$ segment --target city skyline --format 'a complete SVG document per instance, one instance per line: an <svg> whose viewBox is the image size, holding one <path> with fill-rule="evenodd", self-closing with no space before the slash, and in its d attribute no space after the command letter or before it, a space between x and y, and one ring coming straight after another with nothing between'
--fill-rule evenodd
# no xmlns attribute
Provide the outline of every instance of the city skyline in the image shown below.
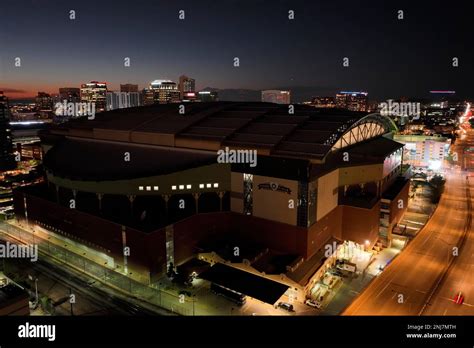
<svg viewBox="0 0 474 348"><path fill-rule="evenodd" d="M51 342L139 344L143 340L197 344L248 343L249 337L265 344L276 342L293 346L300 341L337 344L433 343L453 345L472 342L474 311L474 234L472 220L474 197L474 110L472 29L472 11L464 1L413 1L215 0L134 0L80 0L0 0L0 316L15 316L20 319L2 319L3 342L24 345ZM172 335L183 323L186 335ZM267 321L272 330L262 333Z"/></svg>
<svg viewBox="0 0 474 348"><path fill-rule="evenodd" d="M388 7L383 4L362 5L349 2L342 4L313 4L302 1L256 2L229 1L221 4L183 1L177 4L140 2L130 8L126 2L104 2L97 5L90 1L69 4L53 1L43 4L32 1L6 1L2 10L6 15L1 24L0 87L10 99L34 97L38 91L57 93L59 87L77 87L92 80L107 81L112 89L118 90L120 83L135 83L142 88L158 77L177 81L180 75L185 74L195 79L198 90L208 87L262 90L290 86L312 86L323 91L346 90L365 90L374 99L402 96L423 97L432 89L456 90L460 98L470 98L469 78L473 67L466 64L473 59L472 49L465 45L468 32L460 29L465 25L468 12L463 4L447 8L440 2L398 3ZM453 57L458 58L458 67L451 66ZM129 68L123 65L127 56L131 61ZM21 66L15 67L15 58L21 58ZM343 67L344 57L349 58L349 66ZM234 68L234 58L239 58L239 66ZM184 10L184 19L179 19L180 10ZM403 19L398 19L399 10L403 10ZM75 19L70 19L70 10L74 11ZM289 19L289 11L293 11L294 19ZM452 18L447 24L445 18Z"/></svg>

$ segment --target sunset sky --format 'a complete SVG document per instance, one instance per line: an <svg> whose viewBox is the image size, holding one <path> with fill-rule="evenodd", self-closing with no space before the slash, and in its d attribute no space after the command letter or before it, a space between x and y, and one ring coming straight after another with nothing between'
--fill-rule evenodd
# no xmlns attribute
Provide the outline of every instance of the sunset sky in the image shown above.
<svg viewBox="0 0 474 348"><path fill-rule="evenodd" d="M197 87L266 89L281 86L315 86L351 90L367 90L372 98L384 98L403 95L420 96L433 89L456 90L459 97L472 97L473 58L472 27L468 2L446 1L284 1L272 0L128 1L106 0L67 1L53 0L2 0L0 16L0 89L11 98L31 97L42 91L57 93L59 87L77 87L92 80L107 81L110 89L117 89L120 83L138 83L141 89L154 79L167 78L176 81L182 73L197 79ZM342 67L342 57L350 57L350 67ZM459 68L452 68L452 57L459 57ZM124 57L131 57L131 68L124 67ZM69 20L69 10L76 10L76 20ZM295 10L295 20L288 20L288 10ZM240 58L240 68L233 67L234 56ZM185 9L185 20L178 20L178 12ZM397 14L401 8L404 12L404 20L397 20ZM21 67L14 66L16 56L21 58Z"/></svg>

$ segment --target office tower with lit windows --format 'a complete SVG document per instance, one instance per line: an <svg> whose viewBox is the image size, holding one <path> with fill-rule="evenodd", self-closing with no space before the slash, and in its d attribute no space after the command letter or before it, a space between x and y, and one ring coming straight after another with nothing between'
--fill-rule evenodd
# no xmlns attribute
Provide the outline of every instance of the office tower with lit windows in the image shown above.
<svg viewBox="0 0 474 348"><path fill-rule="evenodd" d="M91 81L90 83L82 84L80 93L81 97L81 102L95 103L95 112L101 112L106 110L106 105L107 83L105 82Z"/></svg>
<svg viewBox="0 0 474 348"><path fill-rule="evenodd" d="M179 103L180 101L180 93L176 84L176 83L170 80L155 80L151 82L149 87L144 89L143 94L143 104L146 105L156 104Z"/></svg>
<svg viewBox="0 0 474 348"><path fill-rule="evenodd" d="M137 107L141 105L140 98L140 94L137 92L120 92L108 91L107 94L107 111L111 110L127 108L133 107Z"/></svg>
<svg viewBox="0 0 474 348"><path fill-rule="evenodd" d="M64 88L59 88L59 102L62 102L61 103L65 100L68 102L74 103L78 103L81 101L80 92L80 88L70 87L62 87Z"/></svg>
<svg viewBox="0 0 474 348"><path fill-rule="evenodd" d="M179 77L179 86L180 96L181 100L191 101L195 99L196 98L195 87L195 79L190 78L184 75L183 75Z"/></svg>
<svg viewBox="0 0 474 348"><path fill-rule="evenodd" d="M52 110L53 102L53 100L49 93L42 92L38 92L38 94L36 98L35 97L35 102L37 110Z"/></svg>
<svg viewBox="0 0 474 348"><path fill-rule="evenodd" d="M366 112L368 111L368 92L354 92L342 91L336 94L336 107L342 109L353 111L357 111Z"/></svg>
<svg viewBox="0 0 474 348"><path fill-rule="evenodd" d="M10 118L9 113L8 99L4 95L2 91L0 91L0 171L12 170L17 166L12 153L13 149L12 144L11 131L9 123Z"/></svg>
<svg viewBox="0 0 474 348"><path fill-rule="evenodd" d="M267 102L281 104L290 104L290 91L278 90L263 90L261 93L261 97L262 102Z"/></svg>

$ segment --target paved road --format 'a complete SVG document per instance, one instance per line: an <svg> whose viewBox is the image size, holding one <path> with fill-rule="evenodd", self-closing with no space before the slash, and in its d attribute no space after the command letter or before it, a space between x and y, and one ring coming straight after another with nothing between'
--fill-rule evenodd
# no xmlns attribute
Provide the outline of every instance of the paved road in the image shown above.
<svg viewBox="0 0 474 348"><path fill-rule="evenodd" d="M474 315L474 233L471 228L471 233L467 234L465 243L461 252L453 266L449 271L445 280L434 295L430 305L423 314L426 315ZM474 146L474 131L470 130L467 135L460 143L455 150L460 150L467 147ZM470 156L461 156L461 162L469 172L474 169L474 163L471 163ZM465 300L463 305L456 305L453 300L454 295L460 291L464 294ZM471 197L474 197L474 177L471 177Z"/></svg>
<svg viewBox="0 0 474 348"><path fill-rule="evenodd" d="M454 171L446 175L447 179L444 193L436 211L425 227L407 247L386 269L346 310L342 315L418 315L442 273L447 269L448 258L452 256L452 248L459 242L462 237L467 218L466 189L466 183L465 174L459 171Z"/></svg>

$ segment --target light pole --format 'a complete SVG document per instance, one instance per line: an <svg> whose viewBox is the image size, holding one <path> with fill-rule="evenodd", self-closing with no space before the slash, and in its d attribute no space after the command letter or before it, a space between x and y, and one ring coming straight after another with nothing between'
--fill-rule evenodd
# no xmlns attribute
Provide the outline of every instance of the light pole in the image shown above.
<svg viewBox="0 0 474 348"><path fill-rule="evenodd" d="M107 260L104 264L104 282L108 281L107 280L107 269L106 267L108 263Z"/></svg>
<svg viewBox="0 0 474 348"><path fill-rule="evenodd" d="M64 252L64 258L66 264L67 262L67 244L64 244L64 249L65 247Z"/></svg>
<svg viewBox="0 0 474 348"><path fill-rule="evenodd" d="M85 258L86 253L84 251L83 256L83 263L84 273L86 273L86 256Z"/></svg>
<svg viewBox="0 0 474 348"><path fill-rule="evenodd" d="M30 280L35 282L35 293L36 303L38 303L38 289L37 284L38 278L36 277L32 278L34 277L30 275L28 275L28 277Z"/></svg>
<svg viewBox="0 0 474 348"><path fill-rule="evenodd" d="M73 289L69 288L70 292L70 300L69 298L70 306L70 310L71 316L74 316L73 309L73 302L71 300L72 290Z"/></svg>

